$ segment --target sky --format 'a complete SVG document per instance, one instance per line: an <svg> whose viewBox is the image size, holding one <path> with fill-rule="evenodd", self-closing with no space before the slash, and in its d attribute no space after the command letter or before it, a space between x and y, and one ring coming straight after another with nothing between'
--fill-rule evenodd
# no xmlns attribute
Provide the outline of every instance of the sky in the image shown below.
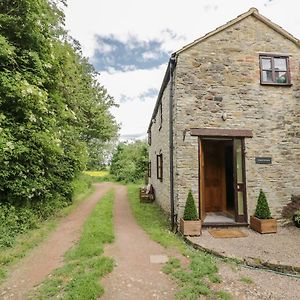
<svg viewBox="0 0 300 300"><path fill-rule="evenodd" d="M121 139L137 139L146 137L146 133L170 55L178 49L231 20L253 7L257 8L261 14L282 27L300 40L300 0L294 0L154 0L148 1L138 0L67 0L68 6L64 9L66 16L66 28L71 36L80 42L84 54L100 74L98 78L100 82L120 106L111 110L121 127L120 132Z"/></svg>

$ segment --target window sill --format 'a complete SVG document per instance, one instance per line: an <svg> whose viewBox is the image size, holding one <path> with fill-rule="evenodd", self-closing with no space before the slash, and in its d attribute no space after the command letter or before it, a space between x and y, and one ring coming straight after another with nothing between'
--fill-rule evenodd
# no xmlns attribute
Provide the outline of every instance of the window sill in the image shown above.
<svg viewBox="0 0 300 300"><path fill-rule="evenodd" d="M292 83L272 83L274 82L270 83L264 82L260 82L261 85L274 86L284 86L289 87L293 85Z"/></svg>

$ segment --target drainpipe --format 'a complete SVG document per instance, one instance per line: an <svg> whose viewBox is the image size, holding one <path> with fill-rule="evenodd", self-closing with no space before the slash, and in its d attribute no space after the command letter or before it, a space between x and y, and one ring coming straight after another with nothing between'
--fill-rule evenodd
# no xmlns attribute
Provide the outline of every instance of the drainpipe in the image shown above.
<svg viewBox="0 0 300 300"><path fill-rule="evenodd" d="M170 164L170 197L171 219L171 230L173 231L175 227L175 219L174 200L174 170L173 172L174 167L173 150L174 150L173 141L173 88L173 72L175 65L176 62L175 53L173 53L170 59L169 70L170 93L169 98L169 142Z"/></svg>

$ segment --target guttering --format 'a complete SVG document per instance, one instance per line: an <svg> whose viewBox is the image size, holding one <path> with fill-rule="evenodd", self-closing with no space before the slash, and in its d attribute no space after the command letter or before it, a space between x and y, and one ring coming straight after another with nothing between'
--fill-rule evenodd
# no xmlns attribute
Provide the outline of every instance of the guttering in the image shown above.
<svg viewBox="0 0 300 300"><path fill-rule="evenodd" d="M175 226L175 222L174 217L175 219L174 200L174 165L173 154L174 150L173 133L174 133L173 126L173 75L173 71L175 67L176 62L175 53L171 56L168 67L169 71L170 90L169 93L169 149L170 159L169 157L170 165L170 198L171 220L171 230L173 231Z"/></svg>

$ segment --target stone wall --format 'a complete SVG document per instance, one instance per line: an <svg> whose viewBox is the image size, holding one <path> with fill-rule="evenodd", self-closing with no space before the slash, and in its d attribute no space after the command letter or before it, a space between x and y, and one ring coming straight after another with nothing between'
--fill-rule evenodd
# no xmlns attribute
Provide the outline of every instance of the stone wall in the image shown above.
<svg viewBox="0 0 300 300"><path fill-rule="evenodd" d="M149 149L149 153L151 164L151 177L149 181L153 186L155 190L155 194L157 203L170 215L170 187L169 164L169 106L170 84L168 84L163 94L162 99L162 123L160 129L159 114L159 109L151 128L151 145ZM162 153L163 155L163 179L161 182L157 177L157 172L156 155Z"/></svg>
<svg viewBox="0 0 300 300"><path fill-rule="evenodd" d="M248 209L249 215L253 213L260 187L265 191L273 214L279 218L283 206L290 201L292 194L300 194L300 75L299 71L300 53L299 47L254 17L250 16L240 22L216 34L186 50L178 55L175 76L174 100L176 109L174 130L175 134L175 189L176 209L180 217L182 213L188 191L191 187L195 198L198 203L198 146L197 137L190 136L188 129L195 128L251 129L253 133L253 138L246 139L246 164ZM259 52L286 54L290 55L290 61L292 86L264 86L260 84ZM272 156L272 164L268 165L255 164L255 156ZM222 120L223 112L227 114L226 122Z"/></svg>

